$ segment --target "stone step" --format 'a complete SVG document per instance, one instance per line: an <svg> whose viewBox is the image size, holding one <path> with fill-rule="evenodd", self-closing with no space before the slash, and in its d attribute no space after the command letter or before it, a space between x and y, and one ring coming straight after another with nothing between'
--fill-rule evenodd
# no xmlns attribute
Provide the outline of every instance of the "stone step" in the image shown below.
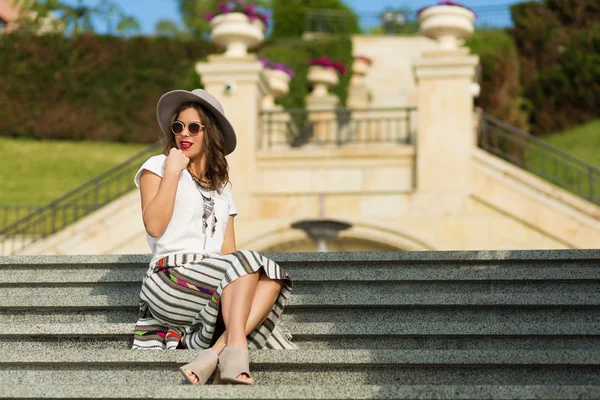
<svg viewBox="0 0 600 400"><path fill-rule="evenodd" d="M328 291L309 295L293 294L288 303L288 307L342 307L361 306L384 307L415 306L423 307L430 306L547 306L551 307L600 306L600 293L564 293L559 296L555 293L441 293L356 292L352 293L344 292ZM138 295L133 293L126 295L101 294L65 293L54 296L26 296L8 295L4 290L0 295L0 310L21 310L30 308L43 309L104 309L136 306L138 302Z"/></svg>
<svg viewBox="0 0 600 400"><path fill-rule="evenodd" d="M359 292L392 293L398 294L427 293L445 293L452 294L473 293L528 294L553 293L557 295L568 294L590 293L595 294L600 293L600 280L594 281L521 282L495 281L488 282L478 281L445 282L441 281L378 281L312 282L298 281L294 283L293 293L301 295L312 294L317 294L325 292L337 295L350 294ZM97 295L125 296L140 293L141 283L87 283L81 284L56 285L52 284L18 285L5 286L1 288L1 295L9 297L17 296L43 297Z"/></svg>
<svg viewBox="0 0 600 400"><path fill-rule="evenodd" d="M345 337L360 336L384 336L388 335L405 336L529 336L557 335L574 336L600 336L600 321L577 325L567 324L560 326L553 324L532 324L525 321L517 326L500 323L487 323L483 324L471 323L404 323L400 321L387 321L377 325L367 324L357 321L344 323L337 322L323 323L303 323L285 322L285 327L296 337L314 337L341 336ZM13 324L4 326L0 332L0 339L13 338L33 338L37 337L49 339L95 337L119 337L132 335L135 323L74 324Z"/></svg>
<svg viewBox="0 0 600 400"><path fill-rule="evenodd" d="M207 399L259 399L272 400L311 399L334 400L351 399L408 400L412 399L429 400L437 399L458 400L514 399L519 400L554 400L595 399L600 398L600 386L548 385L511 386L493 385L404 385L388 383L381 385L332 384L316 385L265 385L257 384L253 386L215 385L192 386L188 385L139 386L125 385L102 385L98 384L67 386L52 384L41 386L22 385L0 388L0 397L8 399L139 399L179 399L184 400Z"/></svg>
<svg viewBox="0 0 600 400"><path fill-rule="evenodd" d="M300 350L291 351L271 351L267 350L251 351L251 368L254 376L261 385L269 385L291 383L302 385L333 385L351 382L364 385L402 384L445 385L597 385L600 380L600 351L496 351L434 351L424 350L410 351L386 350ZM180 379L176 367L194 358L197 352L188 350L170 351L140 351L115 349L114 351L87 351L73 352L55 351L18 353L11 351L0 353L0 369L5 385L20 385L69 384L89 381L90 377L106 385L167 385L177 383Z"/></svg>
<svg viewBox="0 0 600 400"><path fill-rule="evenodd" d="M393 321L398 320L404 323L468 323L478 324L501 323L514 326L526 323L565 325L583 325L600 320L600 307L594 306L567 307L551 306L534 307L530 306L447 306L443 305L422 307L418 306L377 307L377 305L368 304L359 306L344 307L288 306L282 318L286 321L299 323L308 322L357 322L375 324L380 324L384 321ZM135 304L104 308L73 308L71 305L60 307L55 304L54 308L39 308L28 306L18 310L6 308L2 310L0 302L0 324L59 323L134 323L137 319L138 310Z"/></svg>
<svg viewBox="0 0 600 400"><path fill-rule="evenodd" d="M281 265L289 271L294 281L328 282L335 281L509 281L567 281L596 280L600 279L600 270L591 260L589 263L564 261L549 264L498 262L447 262L435 264L395 263L373 261L366 263L285 263ZM0 261L0 286L9 285L91 283L140 283L147 269L147 265L130 266L126 265L109 265L102 267L86 264L75 267L71 265L3 265Z"/></svg>
<svg viewBox="0 0 600 400"><path fill-rule="evenodd" d="M429 335L421 336L416 335L356 336L352 335L342 336L312 336L294 335L293 342L303 349L335 349L362 350L366 349L375 350L389 349L404 350L557 350L588 350L595 351L600 348L600 336L594 335L561 336L555 335L481 336L440 335L436 336ZM92 336L74 337L49 337L1 338L0 343L0 351L40 351L57 350L68 351L130 349L132 344L133 335L122 335L113 337Z"/></svg>
<svg viewBox="0 0 600 400"><path fill-rule="evenodd" d="M517 325L502 323L413 323L391 322L376 324L360 322L336 323L299 323L286 321L285 326L292 334L295 342L302 348L357 349L384 349L388 348L405 349L501 349L509 350L524 349L597 349L600 344L600 322L583 324L534 324L524 321ZM18 323L6 325L0 333L0 350L27 351L44 351L48 349L75 350L114 349L129 349L132 343L134 323L106 323L84 324L77 323L45 324Z"/></svg>

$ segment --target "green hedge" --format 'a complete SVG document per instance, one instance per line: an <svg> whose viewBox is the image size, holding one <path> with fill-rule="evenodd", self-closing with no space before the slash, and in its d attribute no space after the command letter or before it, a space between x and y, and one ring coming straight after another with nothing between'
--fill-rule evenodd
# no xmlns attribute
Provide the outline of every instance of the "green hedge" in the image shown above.
<svg viewBox="0 0 600 400"><path fill-rule="evenodd" d="M480 57L481 74L480 79L481 91L480 95L476 100L476 104L488 113L521 129L527 130L529 117L528 104L522 96L522 88L519 77L520 72L519 57L513 41L509 34L503 30L494 30L484 31L478 30L464 43L470 48L472 52Z"/></svg>
<svg viewBox="0 0 600 400"><path fill-rule="evenodd" d="M320 57L324 55L333 60L343 62L347 67L348 73L340 79L340 83L330 91L339 97L342 104L345 104L348 92L348 85L351 77L352 53L352 43L349 37L334 37L334 38L309 41L298 39L268 40L258 52L259 56L268 58L274 61L287 63L296 74L290 83L290 92L277 102L288 109L297 108L305 108L305 98L310 91L307 78L309 63L310 59Z"/></svg>
<svg viewBox="0 0 600 400"><path fill-rule="evenodd" d="M128 39L103 36L80 36L74 39L57 36L24 36L13 34L0 37L0 80L3 84L0 94L0 136L18 137L133 142L150 143L160 136L155 115L155 106L160 95L173 88L192 89L201 86L200 79L194 70L194 62L218 51L209 42L147 37ZM306 78L310 59L324 55L344 63L350 69L352 58L352 46L350 38L333 38L307 42L297 39L270 40L261 47L259 54L275 61L289 63L296 75L291 82L290 93L280 101L287 108L304 108L309 88ZM345 104L350 73L340 79L340 83L332 90Z"/></svg>
<svg viewBox="0 0 600 400"><path fill-rule="evenodd" d="M0 93L0 135L14 137L101 140L131 142L154 142L159 135L155 112L156 103L161 93L174 88L192 89L199 86L200 81L193 69L194 62L215 51L214 46L204 41L183 41L174 39L143 37L128 39L114 37L85 35L73 39L55 35L34 36L17 34L0 35L0 81L2 85Z"/></svg>

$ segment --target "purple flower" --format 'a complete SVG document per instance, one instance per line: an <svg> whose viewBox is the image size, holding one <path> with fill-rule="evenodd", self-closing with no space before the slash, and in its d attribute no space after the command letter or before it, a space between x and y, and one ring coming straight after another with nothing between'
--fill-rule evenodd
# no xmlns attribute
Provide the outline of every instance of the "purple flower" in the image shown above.
<svg viewBox="0 0 600 400"><path fill-rule="evenodd" d="M248 4L246 7L245 11L248 13L251 13L256 14L257 12L256 8L254 4Z"/></svg>
<svg viewBox="0 0 600 400"><path fill-rule="evenodd" d="M268 68L269 62L270 61L266 58L259 58L259 60L263 66L264 68Z"/></svg>
<svg viewBox="0 0 600 400"><path fill-rule="evenodd" d="M207 21L211 21L215 16L213 13L208 12L206 13L205 14L205 18Z"/></svg>

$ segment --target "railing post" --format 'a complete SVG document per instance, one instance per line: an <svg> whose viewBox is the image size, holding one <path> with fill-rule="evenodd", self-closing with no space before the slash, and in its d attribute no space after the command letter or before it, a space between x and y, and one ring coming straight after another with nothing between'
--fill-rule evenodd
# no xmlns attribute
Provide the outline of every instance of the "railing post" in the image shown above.
<svg viewBox="0 0 600 400"><path fill-rule="evenodd" d="M588 168L589 190L589 201L595 203L594 190L594 179L593 169L589 167Z"/></svg>

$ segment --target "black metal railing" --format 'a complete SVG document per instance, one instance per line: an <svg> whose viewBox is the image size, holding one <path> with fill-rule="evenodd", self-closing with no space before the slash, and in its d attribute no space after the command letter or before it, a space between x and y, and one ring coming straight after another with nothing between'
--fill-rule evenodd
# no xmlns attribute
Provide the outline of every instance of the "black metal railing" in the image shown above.
<svg viewBox="0 0 600 400"><path fill-rule="evenodd" d="M0 205L0 230L1 230L12 224L16 221L28 215L34 211L44 206L42 205Z"/></svg>
<svg viewBox="0 0 600 400"><path fill-rule="evenodd" d="M334 145L339 146L355 143L384 143L413 144L416 125L416 109L408 106L403 108L344 109L313 110L297 109L281 111L266 111L261 113L262 148L267 149L280 146L299 147L309 143L319 145Z"/></svg>
<svg viewBox="0 0 600 400"><path fill-rule="evenodd" d="M32 212L0 230L0 255L7 255L14 254L22 250L27 246L60 230L100 208L131 190L135 187L133 180L134 175L144 161L150 156L157 153L159 142L150 146L127 160L44 206L31 211Z"/></svg>
<svg viewBox="0 0 600 400"><path fill-rule="evenodd" d="M310 9L305 13L304 34L334 34L345 35L358 33L369 34L406 35L417 34L419 30L417 10L385 10L381 12L361 13L358 16L350 11L322 9ZM509 7L501 4L496 5L491 4L472 8L477 17L474 24L476 29L506 28L513 25Z"/></svg>
<svg viewBox="0 0 600 400"><path fill-rule="evenodd" d="M600 206L600 168L591 165L537 138L487 114L483 113L480 120L478 131L478 141L481 148L504 159L574 194Z"/></svg>

